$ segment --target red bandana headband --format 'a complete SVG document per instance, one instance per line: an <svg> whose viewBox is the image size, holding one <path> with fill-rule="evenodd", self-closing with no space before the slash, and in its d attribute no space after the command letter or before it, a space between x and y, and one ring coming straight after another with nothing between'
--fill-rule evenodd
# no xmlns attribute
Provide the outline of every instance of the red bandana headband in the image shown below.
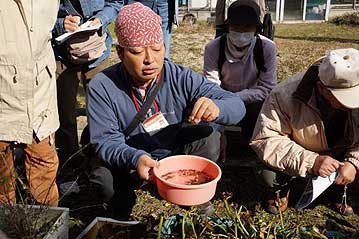
<svg viewBox="0 0 359 239"><path fill-rule="evenodd" d="M118 44L122 47L146 47L155 45L163 41L161 25L162 22L161 17L154 12L149 8L138 2L132 4L124 6L120 11L116 20L115 25L115 32L118 39Z"/></svg>

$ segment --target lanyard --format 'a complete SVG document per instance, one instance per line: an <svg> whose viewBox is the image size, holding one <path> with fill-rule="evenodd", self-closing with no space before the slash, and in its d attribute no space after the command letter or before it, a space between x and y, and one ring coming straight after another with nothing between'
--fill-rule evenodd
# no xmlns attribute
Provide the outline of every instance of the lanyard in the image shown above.
<svg viewBox="0 0 359 239"><path fill-rule="evenodd" d="M138 112L140 111L140 107L134 93L134 91L132 88L131 92L131 96L133 101L135 105L136 111ZM158 113L159 112L159 108L155 99L154 98L153 103L155 109L155 113ZM147 95L147 91L146 94L144 98L146 101ZM157 81L159 80L159 76L158 79L155 80Z"/></svg>
<svg viewBox="0 0 359 239"><path fill-rule="evenodd" d="M141 111L140 110L140 108L136 98L133 89L131 92L132 99L135 105L137 112ZM155 113L159 112L159 108L156 101L154 100L153 99L153 104L155 109Z"/></svg>
<svg viewBox="0 0 359 239"><path fill-rule="evenodd" d="M141 108L134 117L131 122L123 132L126 137L126 140L128 140L129 136L138 125L145 119L146 115L147 112L156 96L163 85L164 81L164 69L162 69L160 77L158 79L154 88L147 97L147 99L143 104ZM131 83L128 81L127 81L127 82ZM132 89L131 87L130 90Z"/></svg>

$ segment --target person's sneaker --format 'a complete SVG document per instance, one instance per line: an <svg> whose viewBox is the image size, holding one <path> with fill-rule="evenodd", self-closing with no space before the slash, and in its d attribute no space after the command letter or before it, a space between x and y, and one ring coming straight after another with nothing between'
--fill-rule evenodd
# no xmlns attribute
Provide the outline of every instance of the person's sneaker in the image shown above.
<svg viewBox="0 0 359 239"><path fill-rule="evenodd" d="M347 205L340 203L335 203L332 205L332 209L337 212L343 215L350 215L354 213L353 209L351 205Z"/></svg>
<svg viewBox="0 0 359 239"><path fill-rule="evenodd" d="M212 215L213 214L215 210L212 204L210 203L212 202L207 202L203 204L197 206L200 214L201 216L201 218L205 218Z"/></svg>
<svg viewBox="0 0 359 239"><path fill-rule="evenodd" d="M276 193L268 195L266 201L266 211L273 214L278 214L279 212L283 212L287 209L288 205L288 193L284 196L280 196L280 194L281 193L277 192Z"/></svg>

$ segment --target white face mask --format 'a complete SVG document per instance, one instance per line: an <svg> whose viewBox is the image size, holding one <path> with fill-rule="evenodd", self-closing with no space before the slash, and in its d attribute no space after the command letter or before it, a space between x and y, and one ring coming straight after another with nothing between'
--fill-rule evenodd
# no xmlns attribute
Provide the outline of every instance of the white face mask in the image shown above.
<svg viewBox="0 0 359 239"><path fill-rule="evenodd" d="M228 35L229 39L233 45L234 45L239 48L247 46L254 40L255 36L254 37L254 32L240 32L230 31Z"/></svg>

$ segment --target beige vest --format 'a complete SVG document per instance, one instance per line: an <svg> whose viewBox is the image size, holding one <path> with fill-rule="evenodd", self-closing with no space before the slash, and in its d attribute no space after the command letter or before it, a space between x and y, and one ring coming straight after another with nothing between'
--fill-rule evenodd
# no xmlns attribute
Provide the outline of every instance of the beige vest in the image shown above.
<svg viewBox="0 0 359 239"><path fill-rule="evenodd" d="M59 0L0 0L0 7L0 123L0 141L14 141L22 143L31 143L33 133L41 140L57 130L59 125L57 107L56 81L55 72L56 66L53 51L51 45L51 32L56 21L59 4Z"/></svg>

